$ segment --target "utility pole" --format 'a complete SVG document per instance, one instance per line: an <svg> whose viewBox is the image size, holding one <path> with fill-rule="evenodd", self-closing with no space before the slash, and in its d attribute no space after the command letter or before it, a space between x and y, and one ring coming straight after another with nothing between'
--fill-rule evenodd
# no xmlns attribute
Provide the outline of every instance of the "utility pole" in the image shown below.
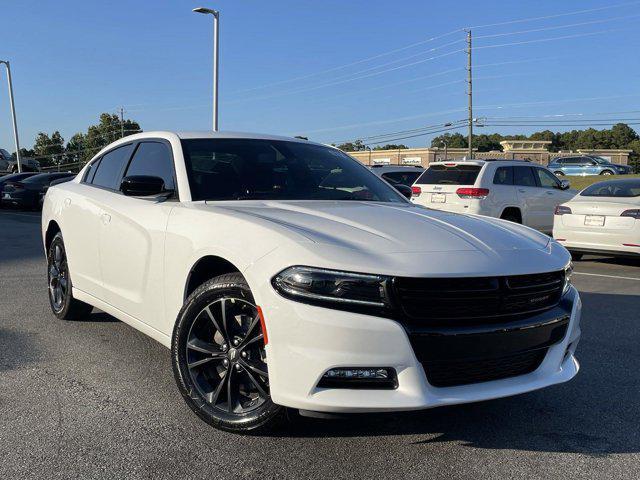
<svg viewBox="0 0 640 480"><path fill-rule="evenodd" d="M9 95L10 103L12 114L12 120L14 135L14 139L16 151L16 156L18 173L22 173L22 165L21 161L19 141L17 123L15 107L12 84L12 80L10 66L9 61L0 60L0 64L4 64L6 66L8 82Z"/></svg>
<svg viewBox="0 0 640 480"><path fill-rule="evenodd" d="M472 36L470 28L467 32L467 46L468 64L467 68L468 74L468 158L472 158L473 155L472 150L473 124L472 80Z"/></svg>
<svg viewBox="0 0 640 480"><path fill-rule="evenodd" d="M124 118L123 120L124 108L122 107L120 107L120 112L121 130L121 138L125 137L124 136Z"/></svg>

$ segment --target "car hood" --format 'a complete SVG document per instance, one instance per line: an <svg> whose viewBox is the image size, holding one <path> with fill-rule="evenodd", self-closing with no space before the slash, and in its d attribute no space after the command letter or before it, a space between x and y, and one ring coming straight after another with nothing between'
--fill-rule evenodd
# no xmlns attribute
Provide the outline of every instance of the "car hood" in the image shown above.
<svg viewBox="0 0 640 480"><path fill-rule="evenodd" d="M240 217L245 216L277 228L297 233L296 238L304 241L382 253L462 252L479 251L489 254L504 251L539 250L545 249L550 241L549 237L526 227L491 218L457 214L424 208L416 205L352 201L244 201L240 202L207 202L208 206Z"/></svg>

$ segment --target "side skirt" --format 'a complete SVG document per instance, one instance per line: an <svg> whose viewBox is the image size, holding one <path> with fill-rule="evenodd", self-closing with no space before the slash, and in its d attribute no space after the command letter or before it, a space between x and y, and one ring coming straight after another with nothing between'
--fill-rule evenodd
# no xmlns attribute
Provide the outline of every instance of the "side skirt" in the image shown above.
<svg viewBox="0 0 640 480"><path fill-rule="evenodd" d="M171 349L171 337L161 332L105 302L85 292L74 287L72 292L74 298L89 304L120 320L157 341L166 347Z"/></svg>

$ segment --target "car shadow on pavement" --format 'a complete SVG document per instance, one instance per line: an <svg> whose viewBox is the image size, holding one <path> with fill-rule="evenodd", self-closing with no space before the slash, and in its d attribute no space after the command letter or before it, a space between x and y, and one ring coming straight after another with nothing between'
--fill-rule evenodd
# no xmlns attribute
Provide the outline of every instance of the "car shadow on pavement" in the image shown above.
<svg viewBox="0 0 640 480"><path fill-rule="evenodd" d="M600 264L605 264L625 266L640 267L640 258L624 257L605 257L585 255L581 261L588 261ZM580 261L574 263L574 265L579 265Z"/></svg>
<svg viewBox="0 0 640 480"><path fill-rule="evenodd" d="M479 403L447 407L408 413L351 415L335 420L300 419L289 423L279 432L273 432L271 436L327 437L406 436L407 444L413 447L424 447L438 443L451 442L475 448L574 453L599 456L640 451L640 436L638 430L640 403L640 326L637 312L640 305L640 296L581 293L584 306L582 322L582 339L577 352L581 367L579 374L570 382L523 395Z"/></svg>
<svg viewBox="0 0 640 480"><path fill-rule="evenodd" d="M96 309L94 309L92 313L84 317L77 319L73 320L74 323L112 323L121 322L118 319L106 313Z"/></svg>

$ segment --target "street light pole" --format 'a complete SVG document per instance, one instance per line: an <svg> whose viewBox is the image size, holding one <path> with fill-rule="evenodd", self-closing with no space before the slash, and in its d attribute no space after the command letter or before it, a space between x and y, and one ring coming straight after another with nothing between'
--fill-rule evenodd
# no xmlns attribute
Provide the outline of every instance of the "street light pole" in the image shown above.
<svg viewBox="0 0 640 480"><path fill-rule="evenodd" d="M22 173L22 167L20 154L19 139L18 134L16 114L15 107L12 84L12 80L10 66L9 61L0 60L0 64L4 64L6 66L8 82L10 104L12 113L12 119L14 135L14 139L16 151L16 157L17 163L18 173Z"/></svg>
<svg viewBox="0 0 640 480"><path fill-rule="evenodd" d="M218 92L219 64L219 11L208 9L203 7L193 8L193 12L213 15L214 20L213 23L213 112L212 125L214 133L218 131L218 100L219 96Z"/></svg>

